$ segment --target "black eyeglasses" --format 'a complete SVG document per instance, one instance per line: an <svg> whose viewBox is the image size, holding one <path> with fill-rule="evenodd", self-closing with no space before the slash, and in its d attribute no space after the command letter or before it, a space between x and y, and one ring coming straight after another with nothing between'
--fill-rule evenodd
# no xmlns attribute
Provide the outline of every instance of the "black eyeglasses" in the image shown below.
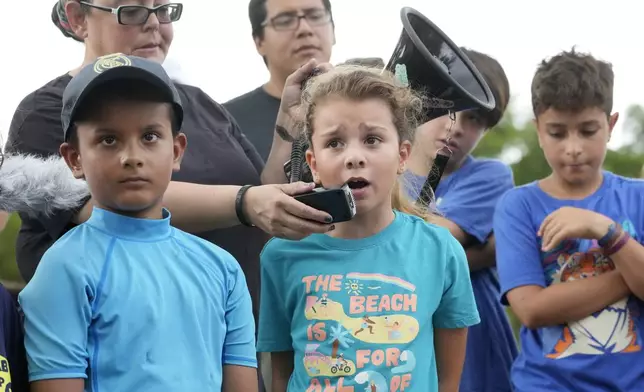
<svg viewBox="0 0 644 392"><path fill-rule="evenodd" d="M115 8L100 6L85 2L80 0L80 4L92 8L112 13L116 15L118 23L124 25L142 25L146 23L151 14L155 14L160 24L167 24L175 22L179 20L181 16L183 8L183 4L179 3L173 3L165 4L150 8L139 5L126 5Z"/></svg>
<svg viewBox="0 0 644 392"><path fill-rule="evenodd" d="M296 12L287 12L279 14L269 20L262 23L262 27L269 25L274 29L278 31L298 30L301 19L305 19L310 26L318 26L326 24L331 21L331 14L327 9L314 8L305 10L300 15Z"/></svg>

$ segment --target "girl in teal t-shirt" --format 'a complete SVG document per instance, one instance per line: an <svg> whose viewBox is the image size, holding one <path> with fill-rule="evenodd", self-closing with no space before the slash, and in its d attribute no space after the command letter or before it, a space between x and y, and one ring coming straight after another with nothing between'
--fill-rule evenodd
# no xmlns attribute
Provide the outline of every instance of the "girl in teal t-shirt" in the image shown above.
<svg viewBox="0 0 644 392"><path fill-rule="evenodd" d="M261 254L262 283L258 351L271 353L274 392L295 391L439 391L443 391L457 392L465 354L467 328L479 322L464 250L448 230L427 222L432 219L407 203L398 186L397 179L404 169L411 147L409 140L422 111L422 99L409 89L398 86L391 75L362 67L342 66L314 78L304 92L305 130L310 146L306 158L317 183L327 188L348 184L356 201L357 215L350 221L336 224L334 230L297 241L272 239Z"/></svg>

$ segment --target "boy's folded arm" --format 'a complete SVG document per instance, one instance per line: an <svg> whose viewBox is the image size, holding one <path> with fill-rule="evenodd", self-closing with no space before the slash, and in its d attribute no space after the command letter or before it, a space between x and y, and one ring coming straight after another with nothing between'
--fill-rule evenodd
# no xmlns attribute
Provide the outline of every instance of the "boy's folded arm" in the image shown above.
<svg viewBox="0 0 644 392"><path fill-rule="evenodd" d="M471 246L466 249L466 254L469 266L471 272L473 272L486 268L494 267L496 264L495 241L493 233L484 244L475 245Z"/></svg>
<svg viewBox="0 0 644 392"><path fill-rule="evenodd" d="M242 366L238 365L223 365L223 373L222 392L258 392L258 380L257 369L253 367Z"/></svg>
<svg viewBox="0 0 644 392"><path fill-rule="evenodd" d="M532 329L548 326L557 326L567 322L580 320L630 295L630 290L619 272L613 271L594 277L561 283L548 284L547 275L553 273L544 267L545 260L538 239L539 228L534 226L532 203L527 190L518 188L506 193L498 205L494 218L494 232L496 239L497 265L503 294L502 302L507 301L523 325ZM547 263L558 263L555 259Z"/></svg>
<svg viewBox="0 0 644 392"><path fill-rule="evenodd" d="M44 380L33 382L30 386L30 392L84 392L85 380L83 379L52 379L50 380Z"/></svg>
<svg viewBox="0 0 644 392"><path fill-rule="evenodd" d="M513 311L525 327L533 329L548 326L560 325L568 322L580 320L628 296L630 291L619 271L612 271L595 277L551 285L545 288L537 285L529 285L519 286L508 291L506 296Z"/></svg>
<svg viewBox="0 0 644 392"><path fill-rule="evenodd" d="M640 300L644 301L644 246L631 238L619 251L610 256L617 270L621 273L624 280L634 295L638 297Z"/></svg>
<svg viewBox="0 0 644 392"><path fill-rule="evenodd" d="M432 223L436 224L449 230L453 237L457 239L463 246L466 246L468 241L470 237L462 228L452 221L444 217L440 216L432 217L433 221Z"/></svg>
<svg viewBox="0 0 644 392"><path fill-rule="evenodd" d="M437 217L435 223L448 229L466 250L471 271L495 266L494 246L488 244L492 230L492 217L497 203L504 193L513 187L514 183L511 169L500 162L489 161L481 164L455 185L452 197L444 199L439 208L444 217Z"/></svg>
<svg viewBox="0 0 644 392"><path fill-rule="evenodd" d="M286 392L289 380L294 370L294 351L285 351L283 352L272 352L271 357L272 379L271 392Z"/></svg>

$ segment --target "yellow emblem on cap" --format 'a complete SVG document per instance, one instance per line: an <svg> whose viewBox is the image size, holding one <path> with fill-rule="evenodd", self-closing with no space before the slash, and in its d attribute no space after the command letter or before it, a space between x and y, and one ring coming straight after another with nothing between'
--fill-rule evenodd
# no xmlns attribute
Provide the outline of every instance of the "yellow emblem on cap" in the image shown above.
<svg viewBox="0 0 644 392"><path fill-rule="evenodd" d="M94 71L99 74L103 72L108 69L123 66L131 66L131 60L122 53L115 53L108 55L99 57L94 65Z"/></svg>

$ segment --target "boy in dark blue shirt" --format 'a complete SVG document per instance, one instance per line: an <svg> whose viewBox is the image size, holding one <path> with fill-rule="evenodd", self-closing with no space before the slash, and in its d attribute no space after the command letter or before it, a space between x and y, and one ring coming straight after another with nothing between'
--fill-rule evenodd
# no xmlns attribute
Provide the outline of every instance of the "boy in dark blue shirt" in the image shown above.
<svg viewBox="0 0 644 392"><path fill-rule="evenodd" d="M451 131L449 144L452 154L435 194L437 210L445 217L437 222L448 229L466 249L472 285L481 322L468 329L467 348L459 392L511 392L510 370L517 353L516 342L504 308L499 302L500 289L495 264L492 221L495 208L502 194L514 186L512 170L500 160L475 158L471 154L487 131L495 127L502 118L510 98L509 84L504 70L499 62L486 54L462 48L486 81L495 99L496 105L492 111L470 110L457 113L453 125L449 116L445 115L422 125L416 132L414 146L404 178L409 196L416 201L424 184L437 150L445 148L447 130Z"/></svg>
<svg viewBox="0 0 644 392"><path fill-rule="evenodd" d="M243 272L233 256L214 245L170 226L170 213L160 205L173 171L179 170L187 139L180 131L183 109L176 90L160 64L136 57L114 54L101 58L82 69L66 88L63 98L62 121L65 141L60 150L74 176L87 181L95 207L89 220L61 237L45 254L34 277L19 296L25 315L26 348L29 360L29 379L37 392L126 391L257 391L255 335L251 301Z"/></svg>
<svg viewBox="0 0 644 392"><path fill-rule="evenodd" d="M573 50L556 55L539 66L532 83L532 100L540 146L552 171L548 177L509 191L499 202L494 219L498 267L504 302L509 303L524 326L521 331L521 351L512 369L512 382L515 392L568 391L598 392L603 391L639 392L644 391L644 356L642 335L644 319L644 180L625 178L602 170L608 142L618 117L618 113L612 113L614 74L609 64Z"/></svg>
<svg viewBox="0 0 644 392"><path fill-rule="evenodd" d="M4 286L0 285L0 391L19 392L24 392L28 391L27 373L27 368L24 345L24 339L22 325L20 318L14 299Z"/></svg>

